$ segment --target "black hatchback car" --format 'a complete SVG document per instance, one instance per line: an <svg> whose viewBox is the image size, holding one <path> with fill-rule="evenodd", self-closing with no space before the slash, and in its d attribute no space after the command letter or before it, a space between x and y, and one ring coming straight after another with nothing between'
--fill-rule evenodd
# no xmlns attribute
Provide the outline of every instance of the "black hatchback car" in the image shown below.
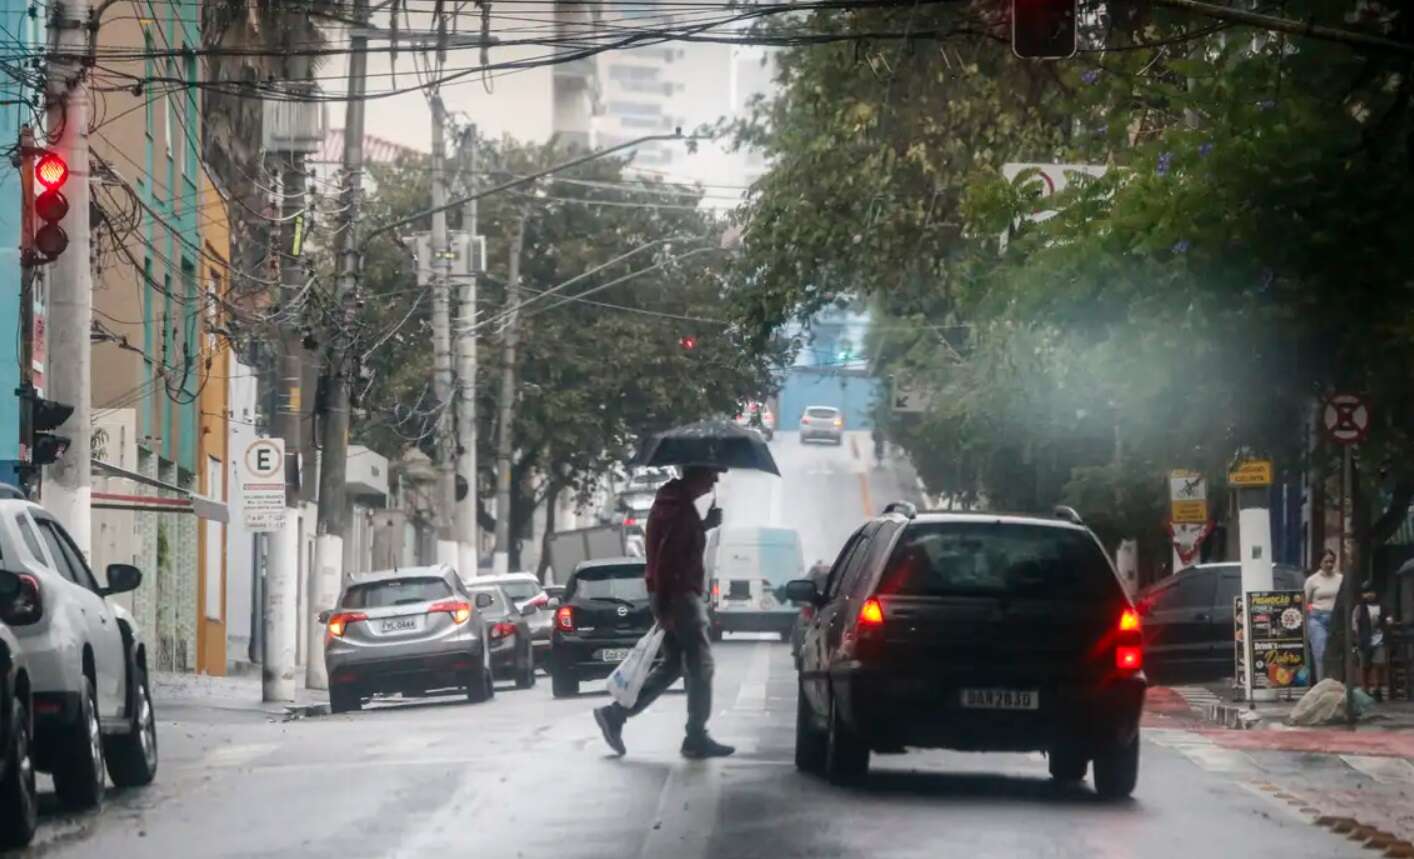
<svg viewBox="0 0 1414 859"><path fill-rule="evenodd" d="M628 654L640 638L648 632L653 622L645 580L645 562L640 557L589 561L580 564L569 577L562 603L556 610L549 662L553 695L558 698L577 695L581 681L607 678Z"/></svg>
<svg viewBox="0 0 1414 859"><path fill-rule="evenodd" d="M902 753L908 746L973 751L1043 751L1049 754L1051 774L1060 781L1082 780L1093 760L1096 791L1107 797L1127 797L1137 781L1140 719L1146 688L1138 617L1101 545L1071 510L1054 519L973 513L914 513L910 504L893 504L849 538L821 590L806 578L788 584L790 597L815 606L801 646L795 765L844 783L866 775L871 753Z"/></svg>
<svg viewBox="0 0 1414 859"><path fill-rule="evenodd" d="M1198 682L1216 680L1232 676L1234 671L1234 603L1241 590L1241 569L1239 563L1209 563L1187 568L1144 589L1136 597L1135 601L1142 618L1147 673L1156 682ZM1274 589L1302 591L1305 577L1300 569L1276 564L1273 569Z"/></svg>

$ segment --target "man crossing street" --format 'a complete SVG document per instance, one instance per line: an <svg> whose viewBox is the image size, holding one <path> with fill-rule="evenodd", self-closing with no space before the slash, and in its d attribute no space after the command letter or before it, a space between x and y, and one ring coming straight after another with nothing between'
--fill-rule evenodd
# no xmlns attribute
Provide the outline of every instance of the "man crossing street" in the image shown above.
<svg viewBox="0 0 1414 859"><path fill-rule="evenodd" d="M721 472L716 468L688 466L682 477L665 484L657 493L646 524L646 582L654 617L665 632L662 647L663 660L651 671L632 709L615 702L594 710L594 716L608 745L620 756L626 753L621 732L626 721L644 710L680 676L685 676L688 717L681 753L688 758L724 757L733 753L735 748L714 741L705 727L711 712L711 688L714 665L710 645L708 616L704 600L705 574L703 563L706 531L721 524L721 510L713 506L704 520L698 513L694 502L712 490Z"/></svg>

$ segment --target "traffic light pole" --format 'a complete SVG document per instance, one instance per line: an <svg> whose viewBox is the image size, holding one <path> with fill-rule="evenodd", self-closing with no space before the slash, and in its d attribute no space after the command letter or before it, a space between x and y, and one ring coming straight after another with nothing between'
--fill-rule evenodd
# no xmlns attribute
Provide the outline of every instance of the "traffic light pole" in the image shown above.
<svg viewBox="0 0 1414 859"><path fill-rule="evenodd" d="M53 37L47 72L47 124L51 137L50 148L67 163L70 178L63 188L70 207L60 223L71 243L50 265L47 323L48 353L63 356L63 360L48 362L45 385L47 397L74 408L58 431L69 438L68 451L50 466L42 497L46 507L63 524L87 558L91 548L91 368L92 284L90 249L89 91L83 62L88 50L87 7L63 3L52 4L49 31Z"/></svg>
<svg viewBox="0 0 1414 859"><path fill-rule="evenodd" d="M19 427L18 474L22 490L27 494L35 494L39 485L39 470L33 467L33 400L36 394L33 382L33 297L35 270L34 252L32 247L33 225L33 179L34 141L32 129L26 124L20 132L21 222L20 255L21 270L19 322L20 326L19 359L19 386L15 392L19 411Z"/></svg>

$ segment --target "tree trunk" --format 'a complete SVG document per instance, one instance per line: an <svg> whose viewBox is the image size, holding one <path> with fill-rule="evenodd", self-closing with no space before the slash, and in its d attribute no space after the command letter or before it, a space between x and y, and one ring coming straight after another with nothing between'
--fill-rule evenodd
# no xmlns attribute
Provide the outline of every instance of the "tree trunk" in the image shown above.
<svg viewBox="0 0 1414 859"><path fill-rule="evenodd" d="M558 500L563 490L563 486L558 481L552 481L544 501L546 505L546 525L542 540L541 554L536 575L542 582L546 582L546 574L550 567L550 555L549 546L550 538L556 533Z"/></svg>

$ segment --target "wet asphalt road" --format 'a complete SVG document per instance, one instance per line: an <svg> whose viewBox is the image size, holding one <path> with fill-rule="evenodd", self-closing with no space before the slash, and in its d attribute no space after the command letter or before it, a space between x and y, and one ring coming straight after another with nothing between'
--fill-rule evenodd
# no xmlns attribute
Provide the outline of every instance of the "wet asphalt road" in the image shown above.
<svg viewBox="0 0 1414 859"><path fill-rule="evenodd" d="M195 706L162 709L162 769L156 784L142 791L112 792L103 813L75 816L47 813L35 855L62 857L482 856L676 859L820 857L1323 857L1362 855L1358 848L1303 821L1242 779L1223 753L1192 744L1184 731L1150 731L1145 738L1139 787L1132 802L1104 803L1086 786L1066 788L1051 784L1041 755L970 755L932 751L878 758L864 786L842 790L796 772L792 765L795 676L786 644L731 637L717 647L713 732L740 750L731 760L689 763L677 755L685 712L682 693L670 693L626 728L627 758L608 756L588 711L608 699L593 683L579 699L554 701L544 680L529 692L502 688L490 704L471 705L452 698L383 705L355 714L274 723L258 712ZM751 518L800 527L809 560L831 554L853 525L902 489L893 474L871 470L850 449L802 448L785 434L773 445L787 479L732 474L718 496L730 522Z"/></svg>

